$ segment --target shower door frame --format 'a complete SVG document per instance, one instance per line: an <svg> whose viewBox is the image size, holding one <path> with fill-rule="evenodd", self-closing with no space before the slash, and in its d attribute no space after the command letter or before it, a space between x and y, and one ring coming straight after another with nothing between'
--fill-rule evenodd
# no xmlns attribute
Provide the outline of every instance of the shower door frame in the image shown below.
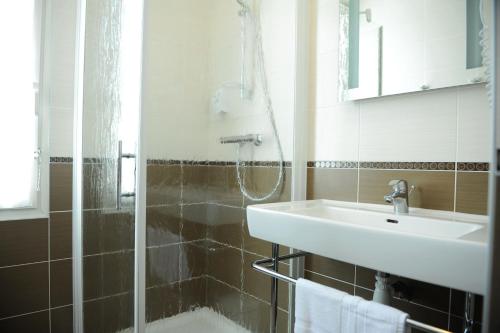
<svg viewBox="0 0 500 333"><path fill-rule="evenodd" d="M87 0L76 0L77 4L75 50L75 72L73 138L73 185L72 214L73 286L73 333L84 333L83 292L83 224L82 218L83 204L83 85L84 72ZM293 201L305 200L307 183L307 155L308 119L309 53L309 30L310 26L309 13L310 4L308 0L294 0L296 11L296 42L294 51L296 55L295 70L295 95L293 115L293 143L291 189ZM134 244L134 333L144 333L146 325L146 200L147 165L144 135L146 131L143 115L144 106L143 93L147 88L143 79L141 85L140 100L138 142L136 154L136 181ZM146 31L148 0L140 0L142 7L142 28L141 43L142 55L140 72L142 77L146 50L144 46L144 38ZM293 332L294 289L290 287L288 331ZM291 273L298 278L304 273L303 261L298 260L290 266Z"/></svg>
<svg viewBox="0 0 500 333"><path fill-rule="evenodd" d="M83 288L83 182L83 109L85 57L86 19L87 0L76 0L76 21L75 54L73 142L73 170L72 183L73 187L72 210L72 251L73 263L72 267L73 281L73 333L84 333ZM145 333L145 311L146 275L145 271L146 247L146 161L143 147L144 143L143 136L144 130L142 113L143 107L142 92L144 88L142 80L139 97L139 118L136 157L135 199L134 262L134 333ZM141 47L140 74L142 79L142 73L144 54L144 45L143 41L145 21L144 10L146 0L139 0L141 7L141 25L142 31L140 43Z"/></svg>
<svg viewBox="0 0 500 333"><path fill-rule="evenodd" d="M83 88L84 66L85 40L86 24L85 20L86 8L86 0L77 0L75 49L74 100L73 139L73 159L72 192L72 250L73 314L73 333L83 333L83 220L82 214L83 210Z"/></svg>
<svg viewBox="0 0 500 333"><path fill-rule="evenodd" d="M309 128L308 124L309 90L310 73L309 69L310 63L310 22L311 4L309 0L295 0L295 54L295 94L293 122L293 142L292 165L291 190L291 201L298 201L306 200L307 186L307 169L308 147ZM289 283L288 290L288 332L292 333L294 324L295 296L295 286ZM299 278L304 276L304 257L290 261L289 274L295 278ZM298 251L294 249L290 249L290 254Z"/></svg>

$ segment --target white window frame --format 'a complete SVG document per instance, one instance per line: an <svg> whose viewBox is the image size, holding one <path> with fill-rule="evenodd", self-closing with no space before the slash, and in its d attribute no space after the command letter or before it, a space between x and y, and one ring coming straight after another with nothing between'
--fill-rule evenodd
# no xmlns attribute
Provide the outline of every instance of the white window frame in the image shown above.
<svg viewBox="0 0 500 333"><path fill-rule="evenodd" d="M46 13L46 0L35 0L35 31L37 32L35 41L36 45L35 49L38 55L37 68L36 72L38 75L38 91L36 99L36 106L34 111L38 117L38 137L37 139L39 152L38 159L39 170L38 189L36 193L33 207L25 208L0 209L0 221L13 220L30 219L47 218L49 213L49 122L47 84L47 72L46 60L47 56L45 46L47 42L46 25L47 20Z"/></svg>

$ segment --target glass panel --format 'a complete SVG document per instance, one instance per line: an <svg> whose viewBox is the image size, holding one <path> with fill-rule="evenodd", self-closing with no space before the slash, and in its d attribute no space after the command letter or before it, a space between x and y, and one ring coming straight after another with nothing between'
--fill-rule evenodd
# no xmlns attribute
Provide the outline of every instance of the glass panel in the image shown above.
<svg viewBox="0 0 500 333"><path fill-rule="evenodd" d="M228 0L150 0L148 4L145 17L144 101L145 143L148 160L147 187L147 272L146 311L148 332L269 332L270 279L251 270L249 262L271 253L271 244L252 238L248 233L245 218L247 205L262 202L252 200L242 194L242 189L251 197L262 198L273 192L265 202L290 200L290 166L286 164L280 175L280 160L291 161L292 152L295 64L295 3L287 0L244 1ZM221 145L219 137L261 133L263 142L259 147L251 143ZM285 332L287 327L287 286L280 284L279 332ZM270 117L271 107L274 114L279 144Z"/></svg>
<svg viewBox="0 0 500 333"><path fill-rule="evenodd" d="M83 230L83 259L84 331L91 333L132 331L134 323L134 244L135 210L134 200L135 182L135 158L138 139L138 122L139 116L142 19L139 0L87 0L86 12L85 57L83 115Z"/></svg>

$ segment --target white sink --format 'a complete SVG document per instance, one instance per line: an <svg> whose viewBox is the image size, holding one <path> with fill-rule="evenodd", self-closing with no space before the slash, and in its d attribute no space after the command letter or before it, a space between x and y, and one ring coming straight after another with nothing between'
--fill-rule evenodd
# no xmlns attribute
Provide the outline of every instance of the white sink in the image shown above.
<svg viewBox="0 0 500 333"><path fill-rule="evenodd" d="M247 210L249 231L252 236L258 238L335 259L389 273L479 294L485 294L486 265L487 217L483 216L419 209L410 209L410 215L393 215L391 206L352 203L324 200L276 203L249 206Z"/></svg>

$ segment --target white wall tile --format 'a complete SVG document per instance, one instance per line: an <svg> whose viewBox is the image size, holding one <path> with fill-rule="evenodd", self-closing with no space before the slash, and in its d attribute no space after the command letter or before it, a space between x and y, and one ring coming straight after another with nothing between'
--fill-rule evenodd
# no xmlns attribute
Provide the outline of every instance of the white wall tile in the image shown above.
<svg viewBox="0 0 500 333"><path fill-rule="evenodd" d="M74 85L73 80L74 70L75 48L76 18L76 2L64 0L53 0L49 8L51 11L47 14L50 19L47 26L47 44L45 48L48 57L47 61L48 69L48 83L51 107L60 108L73 108L73 102Z"/></svg>
<svg viewBox="0 0 500 333"><path fill-rule="evenodd" d="M457 92L456 88L431 92L407 94L364 101L360 103L360 161L455 161L456 155L456 142Z"/></svg>
<svg viewBox="0 0 500 333"><path fill-rule="evenodd" d="M73 134L73 109L60 109L54 108L49 110L50 118L50 127L49 132L50 142L49 140L50 148L50 156L57 157L71 157L73 148L72 144Z"/></svg>
<svg viewBox="0 0 500 333"><path fill-rule="evenodd" d="M325 160L350 159L355 155L350 148L359 142L359 158L363 161L456 161L488 161L491 130L486 94L481 88L473 86L435 90L429 92L397 95L355 102L353 106L359 104L359 129L355 128L356 111L339 110L339 104L336 100L338 71L337 50L333 42L337 37L338 29L335 25L338 20L338 1L316 0L312 19L313 47L311 55L311 84L309 160ZM398 35L423 43L424 29L408 30L417 23L423 24L424 3L409 11L407 7L414 5L407 1L385 1L382 6L395 6L408 13L408 17L395 17L390 20L398 29L392 31L396 41ZM407 54L406 62L395 75L418 76L423 77L424 69L423 65L424 55ZM371 8L374 16L384 16L378 1L363 0L362 6ZM450 5L455 10L461 11L452 0L447 0L438 6L441 12L450 12ZM420 69L413 72L406 70L414 67L417 62ZM400 86L389 87L395 93L401 90ZM447 29L447 35L453 35L453 29ZM435 20L431 22L433 26L441 23ZM391 31L386 31L389 40ZM354 137L356 132L360 138Z"/></svg>
<svg viewBox="0 0 500 333"><path fill-rule="evenodd" d="M311 117L310 122L310 130L313 134L310 141L309 160L329 160L358 161L359 135L359 103L345 103L334 107L322 108L310 113Z"/></svg>
<svg viewBox="0 0 500 333"><path fill-rule="evenodd" d="M484 84L479 85L469 86L459 88L458 111L458 141L457 160L460 162L487 162L491 160L492 150L492 130L493 118L490 109L487 96L487 90Z"/></svg>

